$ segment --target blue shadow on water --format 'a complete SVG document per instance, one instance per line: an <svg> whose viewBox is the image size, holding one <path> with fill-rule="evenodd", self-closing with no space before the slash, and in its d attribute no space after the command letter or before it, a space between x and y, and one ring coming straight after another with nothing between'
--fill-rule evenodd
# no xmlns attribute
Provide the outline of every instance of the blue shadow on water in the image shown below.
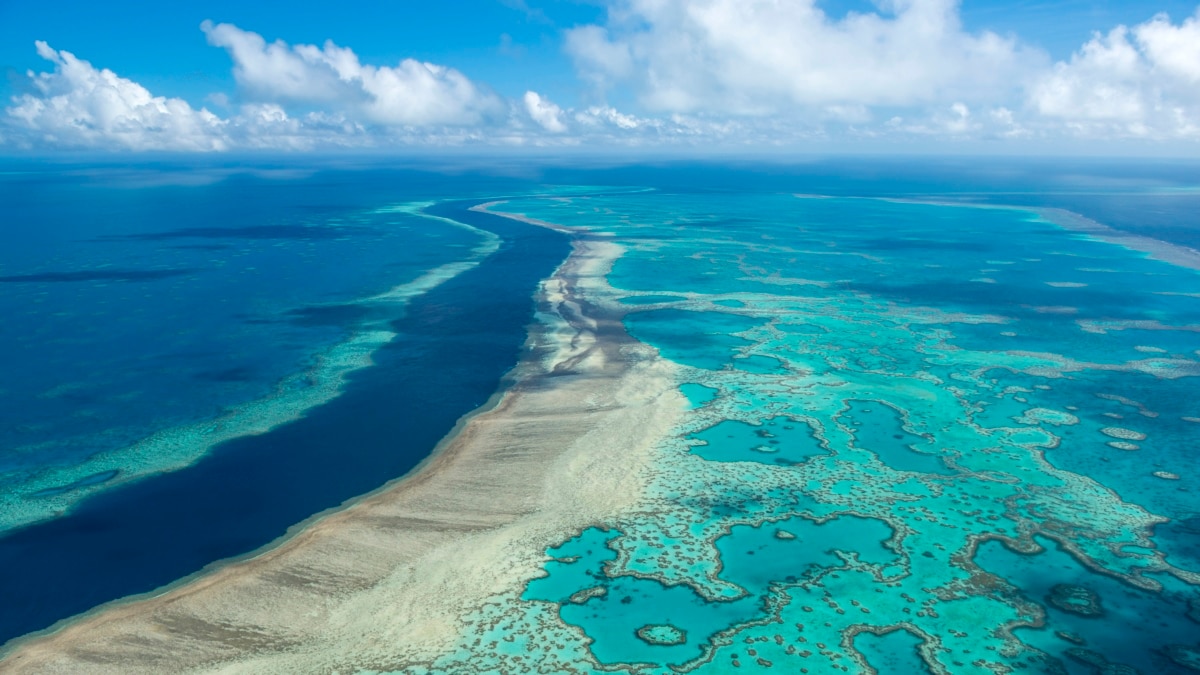
<svg viewBox="0 0 1200 675"><path fill-rule="evenodd" d="M410 302L406 316L393 323L400 337L374 355L376 365L351 375L341 397L270 433L226 442L197 464L176 472L155 476L87 499L67 516L24 528L0 538L0 643L40 629L106 602L155 589L196 572L216 561L249 553L283 535L291 525L378 487L415 467L462 416L486 402L518 358L533 314L532 293L569 253L569 241L558 233L467 209L472 203L444 203L430 209L435 213L494 232L504 240L501 249L478 266Z"/></svg>

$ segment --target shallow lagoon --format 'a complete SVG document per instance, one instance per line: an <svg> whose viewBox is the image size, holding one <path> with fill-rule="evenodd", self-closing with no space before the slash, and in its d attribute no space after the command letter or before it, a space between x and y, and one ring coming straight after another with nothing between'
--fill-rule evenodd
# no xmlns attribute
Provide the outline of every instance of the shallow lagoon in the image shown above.
<svg viewBox="0 0 1200 675"><path fill-rule="evenodd" d="M543 624L549 611L568 625L562 658L581 667L650 672L693 671L880 672L1088 672L1127 667L1147 672L1189 672L1200 624L1184 610L1200 604L1200 566L1190 525L1200 507L1194 468L1200 413L1194 391L1200 370L1200 274L1063 228L1029 211L861 199L804 199L789 195L659 194L512 202L498 209L552 222L610 232L628 249L609 274L613 297L596 299L622 311L629 332L678 365L681 389L692 407L675 436L664 440L646 501L635 516L619 518L548 553L553 559L521 599L504 600L488 611L513 626ZM1072 620L1047 599L1043 585L1052 582L1093 586L1112 613ZM1164 617L1170 629L1144 634L1124 630L1131 613ZM586 539L590 551L564 563L563 556ZM505 667L503 652L479 667ZM750 358L776 367L741 367Z"/></svg>

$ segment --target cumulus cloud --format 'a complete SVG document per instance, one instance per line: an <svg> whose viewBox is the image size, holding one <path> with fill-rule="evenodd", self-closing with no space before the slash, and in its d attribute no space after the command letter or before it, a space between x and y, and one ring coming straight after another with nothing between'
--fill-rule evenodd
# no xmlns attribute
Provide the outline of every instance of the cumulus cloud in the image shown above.
<svg viewBox="0 0 1200 675"><path fill-rule="evenodd" d="M1039 55L1021 49L1012 41L988 32L965 33L958 18L958 0L895 0L880 4L890 12L851 13L840 19L829 16L812 0L617 0L610 8L605 26L583 26L567 33L566 46L584 76L604 85L627 82L635 86L643 103L653 109L677 112L715 111L745 114L779 114L800 106L904 106L938 102L948 98L971 102L995 100L1011 93Z"/></svg>
<svg viewBox="0 0 1200 675"><path fill-rule="evenodd" d="M243 30L232 24L205 22L201 26L210 44L226 49L233 61L235 78L249 96L261 101L322 104L367 122L384 125L428 126L433 125L475 125L502 108L499 100L453 68L407 58L395 66L376 66L363 64L352 50L329 41L320 47L313 45L290 45L279 40L268 44L260 34Z"/></svg>
<svg viewBox="0 0 1200 675"><path fill-rule="evenodd" d="M110 70L97 68L66 51L58 51L39 40L35 45L39 55L54 65L53 71L38 74L27 72L33 92L14 97L6 112L16 127L14 137L25 143L58 147L145 150L220 150L227 147L225 122L205 109L197 110L181 99L154 96L140 84L118 76Z"/></svg>
<svg viewBox="0 0 1200 675"><path fill-rule="evenodd" d="M328 42L322 47L265 42L261 36L230 25L205 22L202 27L211 44L225 48L231 55L243 105L235 106L228 95L220 91L207 97L225 116L193 107L183 99L155 96L140 84L38 41L37 52L54 66L52 72L28 73L28 92L13 97L3 119L0 142L26 148L39 147L118 150L209 151L236 148L301 150L389 145L430 145L481 142L484 130L503 121L505 103L452 68L406 59L393 68L363 65L352 50ZM539 121L546 130L554 130L562 109L540 98Z"/></svg>
<svg viewBox="0 0 1200 675"><path fill-rule="evenodd" d="M955 141L991 139L1015 139L1028 137L1031 133L1017 121L1012 110L1003 106L980 110L973 110L963 102L956 102L948 106L932 110L928 114L907 119L901 116L895 116L886 121L883 126L888 135L931 138ZM880 135L870 128L855 130L859 133L876 137Z"/></svg>
<svg viewBox="0 0 1200 675"><path fill-rule="evenodd" d="M1053 64L1041 51L986 31L966 32L959 18L959 0L879 0L874 11L831 16L814 0L610 0L606 21L569 30L564 44L582 76L602 98L614 90L630 89L645 109L661 113L760 121L751 127L786 119L813 132L869 137L899 133L961 138L1088 137L1200 138L1200 11L1178 24L1162 13L1131 29L1123 25L1095 36L1068 60Z"/></svg>
<svg viewBox="0 0 1200 675"><path fill-rule="evenodd" d="M1102 137L1200 137L1200 13L1175 26L1166 15L1161 14L1131 29L1121 25L1104 34L1097 34L1067 61L1058 63L1034 83L1028 96L1031 107L1043 116L1061 121L1078 134Z"/></svg>
<svg viewBox="0 0 1200 675"><path fill-rule="evenodd" d="M566 131L567 127L562 120L563 110L557 105L533 91L527 91L523 99L527 113L536 123L551 133L561 133Z"/></svg>
<svg viewBox="0 0 1200 675"><path fill-rule="evenodd" d="M622 113L611 106L593 106L578 112L575 116L576 120L588 127L608 126L624 130L631 130L654 125L656 121L649 119L640 119L632 115Z"/></svg>
<svg viewBox="0 0 1200 675"><path fill-rule="evenodd" d="M144 87L107 69L100 69L66 51L56 51L44 42L36 43L38 53L55 66L51 72L27 73L30 92L15 96L6 111L2 142L26 148L44 148L155 151L221 151L231 149L305 150L372 146L387 143L424 144L455 143L462 137L437 132L414 132L405 126L396 133L381 133L340 112L322 110L291 114L281 103L264 101L245 104L224 118L204 108L197 110L181 99L154 95Z"/></svg>
<svg viewBox="0 0 1200 675"><path fill-rule="evenodd" d="M1192 83L1200 83L1200 7L1196 14L1183 21L1180 26L1174 26L1166 14L1158 14L1150 21L1140 25L1135 30L1136 38L1148 61L1160 72Z"/></svg>
<svg viewBox="0 0 1200 675"><path fill-rule="evenodd" d="M1104 36L1097 35L1067 62L1057 63L1052 71L1037 82L1032 91L1031 101L1041 114L1062 118L1134 122L1141 119L1146 111L1140 88L1149 74L1140 53L1129 40L1127 27L1121 26Z"/></svg>
<svg viewBox="0 0 1200 675"><path fill-rule="evenodd" d="M814 0L610 0L605 21L565 31L564 46L582 76L583 106L560 105L535 88L509 101L451 67L408 59L393 65L365 65L352 49L327 41L321 46L273 41L230 24L201 24L209 43L228 51L237 87L231 92L213 92L204 99L217 113L176 98L156 96L141 85L39 41L37 51L51 66L50 72L29 72L26 90L12 98L0 119L0 145L139 150L309 149L433 145L644 147L755 148L798 146L812 140L907 138L961 140L1087 138L1200 139L1200 12L1177 23L1161 13L1140 24L1097 33L1069 58L1055 64L1039 51L991 33L965 31L959 19L958 0L876 0L874 11L831 16Z"/></svg>

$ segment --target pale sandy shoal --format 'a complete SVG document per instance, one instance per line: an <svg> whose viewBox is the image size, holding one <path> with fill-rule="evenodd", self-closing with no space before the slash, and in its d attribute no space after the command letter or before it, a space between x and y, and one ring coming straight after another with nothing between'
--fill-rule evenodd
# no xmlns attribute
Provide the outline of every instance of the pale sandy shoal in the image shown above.
<svg viewBox="0 0 1200 675"><path fill-rule="evenodd" d="M1030 210L1036 212L1045 219L1067 229L1088 234L1098 239L1148 254L1151 258L1182 267L1200 270L1200 252L1192 248L1118 230L1071 211L1057 208L1035 208Z"/></svg>
<svg viewBox="0 0 1200 675"><path fill-rule="evenodd" d="M578 229L542 220L531 218L522 214L494 211L491 208L506 203L506 200L498 200L477 205L470 208L470 210L496 215L545 228L568 234L581 232Z"/></svg>
<svg viewBox="0 0 1200 675"><path fill-rule="evenodd" d="M1084 233L1103 241L1148 254L1149 258L1186 268L1200 270L1200 251L1189 247L1131 233L1116 229L1098 222L1081 214L1065 209L1049 207L1031 207L1012 205L897 198L872 198L880 201L955 207L1022 211L1036 214L1043 219L1068 230Z"/></svg>
<svg viewBox="0 0 1200 675"><path fill-rule="evenodd" d="M675 387L672 366L626 335L619 317L602 315L586 298L607 288L604 276L622 248L611 243L578 237L570 257L539 291L539 322L531 331L527 355L513 374L515 383L489 407L467 418L424 464L407 476L337 512L318 518L282 543L253 558L224 566L151 598L114 603L41 636L18 642L0 663L0 673L352 672L359 669L400 670L443 654L459 637L461 617L497 594L519 590L527 579L539 576L545 549L589 526L604 523L635 504L644 490L645 467L656 444L672 430L686 403Z"/></svg>

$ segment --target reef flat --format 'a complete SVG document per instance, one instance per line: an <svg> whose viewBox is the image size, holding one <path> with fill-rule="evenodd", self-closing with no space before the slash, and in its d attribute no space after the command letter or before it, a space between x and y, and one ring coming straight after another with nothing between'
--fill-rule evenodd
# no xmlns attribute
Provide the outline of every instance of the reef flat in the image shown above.
<svg viewBox="0 0 1200 675"><path fill-rule="evenodd" d="M121 671L346 671L384 673L744 673L1195 673L1200 597L1199 500L1194 469L1200 410L1194 391L1200 371L1200 276L1167 244L1128 240L1052 211L806 195L665 191L503 199L481 209L572 235L575 252L541 290L527 357L494 405L469 419L421 469L392 486L310 526L276 550L207 575L159 598L118 606L20 646L2 664L19 672Z"/></svg>
<svg viewBox="0 0 1200 675"><path fill-rule="evenodd" d="M431 672L876 672L987 673L1030 672L1190 672L1197 626L1188 613L1198 594L1200 563L1186 542L1198 508L1193 481L1194 401L1188 394L1197 372L1197 277L1184 250L1123 238L1093 225L1051 222L1060 212L875 200L724 194L655 195L512 201L498 206L530 221L583 226L612 236L631 250L614 265L608 302L625 308L629 332L678 366L679 386L692 405L677 427L656 446L645 492L633 517L615 516L548 549L543 576L467 618L467 638Z"/></svg>

